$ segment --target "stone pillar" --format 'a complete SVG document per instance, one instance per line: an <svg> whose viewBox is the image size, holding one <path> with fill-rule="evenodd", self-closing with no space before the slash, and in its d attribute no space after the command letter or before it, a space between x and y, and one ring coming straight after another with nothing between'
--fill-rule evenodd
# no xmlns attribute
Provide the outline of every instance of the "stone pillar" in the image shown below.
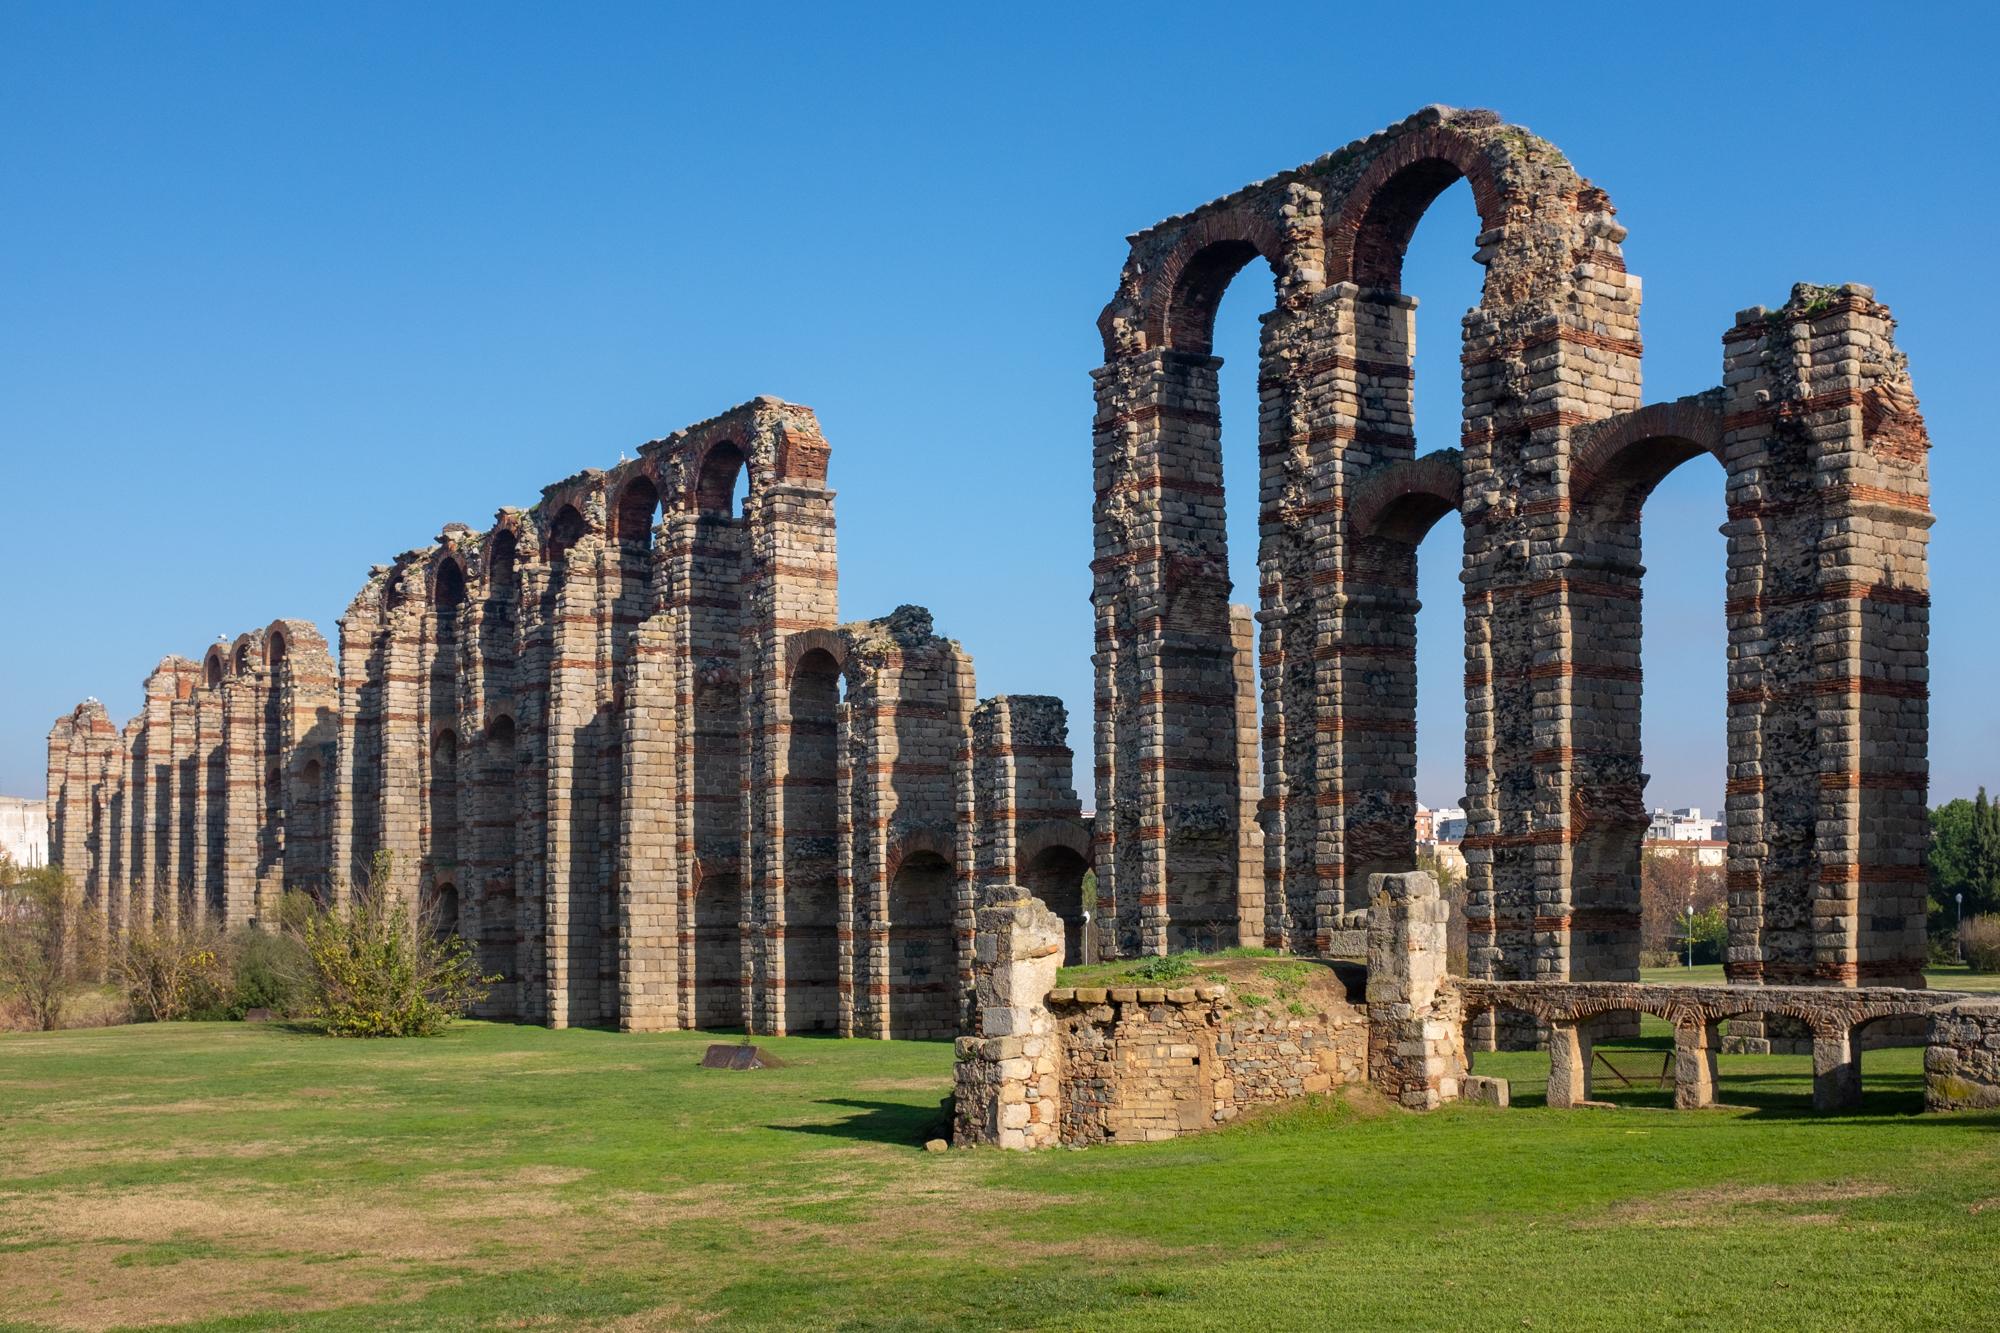
<svg viewBox="0 0 2000 1333"><path fill-rule="evenodd" d="M1812 1043L1813 1067L1813 1107L1819 1111L1835 1111L1851 1109L1859 1105L1862 1091L1859 1049L1852 1028L1815 1031Z"/></svg>
<svg viewBox="0 0 2000 1333"><path fill-rule="evenodd" d="M1720 1043L1720 1023L1697 1017L1676 1025L1674 1071L1675 1105L1676 1109L1698 1109L1714 1106L1717 1081L1717 1054Z"/></svg>
<svg viewBox="0 0 2000 1333"><path fill-rule="evenodd" d="M257 846L264 789L263 692L258 677L262 667L245 653L245 645L238 645L243 658L220 686L222 790L210 796L212 810L219 801L220 851L214 868L221 892L217 906L225 930L245 928L255 915L258 872Z"/></svg>
<svg viewBox="0 0 2000 1333"><path fill-rule="evenodd" d="M692 796L677 779L682 708L676 691L678 614L670 612L646 620L634 632L631 656L622 669L625 700L620 741L625 797L620 806L618 897L619 1026L626 1031L663 1031L693 1024L684 1014L681 971L684 940L692 942L693 922L681 922L683 860L677 843L685 837Z"/></svg>
<svg viewBox="0 0 2000 1333"><path fill-rule="evenodd" d="M1246 947L1260 946L1264 940L1266 839L1258 818L1262 780L1258 726L1258 667L1256 621L1249 606L1231 605L1230 624L1233 649L1238 810L1236 825L1237 847L1236 888L1237 916L1236 944Z"/></svg>
<svg viewBox="0 0 2000 1333"><path fill-rule="evenodd" d="M1060 1040L1046 1002L1063 954L1063 923L1041 903L1022 892L1012 901L998 902L978 909L974 950L974 1033L956 1041L953 1143L962 1146L985 1144L1018 1150L1056 1146L1060 1131Z"/></svg>
<svg viewBox="0 0 2000 1333"><path fill-rule="evenodd" d="M1545 1104L1552 1109L1569 1109L1591 1100L1591 1069L1593 1046L1589 1021L1559 1021L1548 1024L1548 1046L1550 1065Z"/></svg>
<svg viewBox="0 0 2000 1333"><path fill-rule="evenodd" d="M1458 1098L1466 1071L1462 1011L1455 993L1445 989L1449 909L1432 876L1422 872L1371 875L1368 915L1368 958L1369 1072L1371 1083L1392 1099L1412 1109L1431 1109Z"/></svg>

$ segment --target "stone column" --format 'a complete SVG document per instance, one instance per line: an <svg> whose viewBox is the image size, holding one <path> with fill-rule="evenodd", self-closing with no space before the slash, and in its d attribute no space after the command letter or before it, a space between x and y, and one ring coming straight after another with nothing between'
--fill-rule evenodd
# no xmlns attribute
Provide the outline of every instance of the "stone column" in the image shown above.
<svg viewBox="0 0 2000 1333"><path fill-rule="evenodd" d="M1369 1020L1369 1073L1372 1084L1394 1100L1412 1109L1431 1109L1458 1098L1466 1072L1462 1011L1455 993L1445 989L1449 909L1433 877L1423 872L1372 875L1369 880L1367 1005Z"/></svg>
<svg viewBox="0 0 2000 1333"><path fill-rule="evenodd" d="M1591 1067L1593 1048L1588 1021L1551 1022L1548 1026L1548 1046L1550 1065L1545 1104L1552 1109L1566 1109L1578 1106L1591 1100Z"/></svg>
<svg viewBox="0 0 2000 1333"><path fill-rule="evenodd" d="M1855 1108L1860 1104L1862 1090L1859 1052L1852 1028L1841 1028L1815 1031L1812 1043L1813 1065L1813 1106L1817 1111L1837 1111Z"/></svg>
<svg viewBox="0 0 2000 1333"><path fill-rule="evenodd" d="M977 913L974 952L975 1033L958 1038L956 1052L953 1142L961 1146L984 1144L1017 1150L1056 1146L1060 1130L1060 1040L1045 1000L1054 983L1064 947L1062 921L1034 898L1018 891L1016 899L983 906Z"/></svg>
<svg viewBox="0 0 2000 1333"><path fill-rule="evenodd" d="M1714 1106L1717 1080L1716 1058L1720 1042L1720 1024L1698 1017L1676 1025L1674 1070L1675 1104L1676 1109L1699 1109Z"/></svg>

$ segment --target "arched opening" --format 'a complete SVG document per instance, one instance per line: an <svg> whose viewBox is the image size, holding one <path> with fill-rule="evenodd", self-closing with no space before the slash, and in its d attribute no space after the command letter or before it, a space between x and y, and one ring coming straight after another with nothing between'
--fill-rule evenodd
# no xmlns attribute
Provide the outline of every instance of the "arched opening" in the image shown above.
<svg viewBox="0 0 2000 1333"><path fill-rule="evenodd" d="M223 677L223 663L220 657L212 653L208 657L205 664L205 684L211 688L219 686Z"/></svg>
<svg viewBox="0 0 2000 1333"><path fill-rule="evenodd" d="M1570 695L1573 739L1580 756L1572 774L1571 821L1577 832L1571 868L1571 978L1578 980L1637 980L1644 965L1675 967L1688 955L1677 943L1648 955L1648 920L1670 919L1684 932L1696 925L1684 912L1719 907L1726 849L1714 833L1727 774L1725 686L1727 644L1725 543L1697 534L1716 531L1726 518L1724 494L1712 470L1681 465L1715 448L1714 441L1634 427L1673 408L1648 408L1622 423L1614 421L1583 437L1574 456L1570 548L1592 573L1571 590L1572 616L1591 631L1576 642ZM1670 576L1648 580L1642 556L1642 515L1649 511ZM1633 1028L1631 1016L1607 1016L1607 1030ZM1648 818L1653 805L1662 805L1661 821ZM1655 838L1661 854L1646 855Z"/></svg>
<svg viewBox="0 0 2000 1333"><path fill-rule="evenodd" d="M442 942L460 934L460 908L458 890L448 881L434 884L426 894L421 915L421 927L435 940Z"/></svg>
<svg viewBox="0 0 2000 1333"><path fill-rule="evenodd" d="M518 537L511 529L501 529L493 538L486 565L486 597L490 615L493 608L511 608L517 592Z"/></svg>
<svg viewBox="0 0 2000 1333"><path fill-rule="evenodd" d="M619 494L615 514L615 528L621 580L621 595L626 613L643 618L649 611L647 591L651 578L655 527L660 506L659 492L653 481L643 473L631 478Z"/></svg>
<svg viewBox="0 0 2000 1333"><path fill-rule="evenodd" d="M702 514L720 517L741 517L748 492L749 477L742 450L732 442L724 441L712 446L703 459L696 489L697 507Z"/></svg>
<svg viewBox="0 0 2000 1333"><path fill-rule="evenodd" d="M262 693L262 744L267 761L261 798L262 808L257 835L259 898L264 899L266 887L281 893L286 883L286 840L291 834L289 804L281 760L290 746L287 710L290 680L286 665L286 643L282 632L274 629L267 634L263 643L268 685ZM276 901L259 903L258 916L276 909Z"/></svg>
<svg viewBox="0 0 2000 1333"><path fill-rule="evenodd" d="M247 644L238 644L234 651L232 662L232 674L238 676L246 676L249 671L249 656Z"/></svg>
<svg viewBox="0 0 2000 1333"><path fill-rule="evenodd" d="M693 704L692 800L698 873L695 910L695 1009L697 1026L745 1026L741 927L747 918L741 890L741 861L743 720L740 690L733 675L717 675L697 682ZM697 650L722 654L733 646L725 635L734 629L735 615L719 608L692 608ZM727 616L727 626L713 623Z"/></svg>
<svg viewBox="0 0 2000 1333"><path fill-rule="evenodd" d="M544 547L544 558L552 567L565 565L570 551L589 529L579 511L572 505L564 505L550 521Z"/></svg>
<svg viewBox="0 0 2000 1333"><path fill-rule="evenodd" d="M1162 453L1162 499L1186 554L1170 584L1159 664L1162 695L1175 701L1174 726L1184 739L1169 760L1196 816L1171 822L1166 832L1169 915L1167 949L1215 949L1262 941L1265 846L1258 810L1265 787L1263 724L1275 674L1260 682L1257 615L1269 569L1286 562L1291 530L1274 512L1284 480L1275 460L1267 471L1259 443L1282 436L1284 403L1262 391L1263 368L1273 334L1278 272L1252 241L1232 239L1213 242L1193 255L1180 275L1167 314L1166 337L1180 356L1174 363L1192 403L1213 403L1213 417L1182 422ZM1248 268L1254 280L1234 282Z"/></svg>
<svg viewBox="0 0 2000 1333"><path fill-rule="evenodd" d="M701 1028L736 1027L744 1025L742 947L742 896L739 876L734 867L712 871L704 865L697 869L694 912L695 986L695 1025Z"/></svg>
<svg viewBox="0 0 2000 1333"><path fill-rule="evenodd" d="M325 781L322 763L316 758L307 760L301 767L298 778L298 797L288 819L286 845L288 879L292 886L305 892L325 906L328 898L328 858Z"/></svg>
<svg viewBox="0 0 2000 1333"><path fill-rule="evenodd" d="M482 815L479 829L481 872L473 929L482 972L503 977L490 1004L504 1012L519 974L518 951L521 927L518 914L516 857L520 767L514 718L504 714L490 721L485 733L480 800Z"/></svg>
<svg viewBox="0 0 2000 1333"><path fill-rule="evenodd" d="M841 670L828 650L815 649L804 654L793 669L788 688L788 731L784 782L783 946L784 1026L789 1033L838 1030L839 1018L837 717L841 698Z"/></svg>
<svg viewBox="0 0 2000 1333"><path fill-rule="evenodd" d="M955 957L951 924L954 896L952 869L942 856L930 851L915 851L902 860L889 884L887 935L888 1035L896 1039L954 1038L958 1032Z"/></svg>
<svg viewBox="0 0 2000 1333"><path fill-rule="evenodd" d="M1064 965L1084 963L1083 880L1090 868L1087 859L1068 846L1052 846L1042 850L1030 860L1023 874L1023 886L1063 921L1065 941Z"/></svg>
<svg viewBox="0 0 2000 1333"><path fill-rule="evenodd" d="M445 878L457 870L459 853L459 823L458 743L455 729L444 728L433 739L430 752L429 823L430 830L429 851L430 871L433 878Z"/></svg>
<svg viewBox="0 0 2000 1333"><path fill-rule="evenodd" d="M457 558L448 556L440 561L437 567L433 604L438 617L440 638L447 637L455 627L457 612L467 601L466 580L463 567Z"/></svg>
<svg viewBox="0 0 2000 1333"><path fill-rule="evenodd" d="M1451 910L1449 962L1462 973L1468 966L1467 868L1461 845L1467 826L1466 607L1462 580L1466 533L1457 513L1422 497L1405 505L1403 538L1410 543L1414 579L1413 782L1416 867L1432 871ZM1369 220L1383 226L1375 235L1401 237L1393 281L1398 290L1419 300L1412 311L1409 391L1414 455L1422 458L1459 447L1464 408L1463 358L1466 315L1482 302L1485 268L1471 258L1484 225L1471 188L1456 172L1432 168L1379 195ZM1363 252L1372 264L1388 256L1372 243ZM1385 278L1390 270L1361 269Z"/></svg>

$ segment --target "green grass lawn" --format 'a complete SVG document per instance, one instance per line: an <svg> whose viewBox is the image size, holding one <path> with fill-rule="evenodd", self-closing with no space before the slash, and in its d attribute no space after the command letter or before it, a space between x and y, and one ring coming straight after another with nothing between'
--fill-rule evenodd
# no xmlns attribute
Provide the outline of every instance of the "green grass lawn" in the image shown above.
<svg viewBox="0 0 2000 1333"><path fill-rule="evenodd" d="M100 1328L179 1322L207 1329L778 1328L1322 1329L1993 1328L2000 1312L2000 1115L1907 1116L1918 1091L1915 1051L1869 1053L1866 1106L1840 1118L1811 1116L1802 1057L1724 1057L1722 1095L1737 1108L1707 1112L1454 1108L1421 1117L1354 1100L1305 1104L1217 1133L1164 1144L1021 1156L982 1151L924 1154L949 1086L950 1045L798 1039L765 1042L787 1067L743 1074L698 1069L704 1036L562 1032L469 1023L436 1040L346 1042L251 1025L161 1025L0 1037L0 1326ZM1541 1056L1483 1055L1479 1068L1516 1077L1521 1102L1536 1100ZM1656 1031L1612 1053L1657 1068Z"/></svg>

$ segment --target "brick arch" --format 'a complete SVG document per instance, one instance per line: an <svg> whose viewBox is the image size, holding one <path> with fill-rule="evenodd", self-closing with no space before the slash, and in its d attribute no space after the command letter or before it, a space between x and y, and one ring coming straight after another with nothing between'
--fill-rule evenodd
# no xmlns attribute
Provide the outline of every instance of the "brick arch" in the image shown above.
<svg viewBox="0 0 2000 1333"><path fill-rule="evenodd" d="M690 463L688 481L680 498L682 506L690 512L729 516L738 473L749 472L749 485L754 492L757 486L750 450L734 436L724 436L708 443Z"/></svg>
<svg viewBox="0 0 2000 1333"><path fill-rule="evenodd" d="M1617 509L1624 517L1635 517L1650 491L1680 464L1704 453L1724 462L1723 425L1719 395L1713 392L1640 408L1588 426L1572 448L1570 462L1571 503Z"/></svg>
<svg viewBox="0 0 2000 1333"><path fill-rule="evenodd" d="M666 493L651 465L641 460L615 475L607 489L611 499L608 509L613 539L622 544L650 545L655 514L666 502Z"/></svg>
<svg viewBox="0 0 2000 1333"><path fill-rule="evenodd" d="M551 506L539 525L543 532L542 553L545 562L551 563L562 558L582 539L600 531L589 519L587 509L580 496Z"/></svg>
<svg viewBox="0 0 2000 1333"><path fill-rule="evenodd" d="M1347 511L1351 531L1357 539L1379 538L1416 546L1439 519L1460 509L1463 499L1463 459L1458 449L1447 449L1380 467L1363 477L1348 500Z"/></svg>
<svg viewBox="0 0 2000 1333"><path fill-rule="evenodd" d="M1145 280L1139 298L1139 322L1149 347L1166 348L1206 355L1211 351L1214 317L1224 292L1241 271L1260 256L1269 266L1274 286L1274 302L1287 277L1298 271L1300 257L1276 225L1251 200L1232 208L1205 214L1187 224ZM1101 320L1107 360L1115 355L1108 320Z"/></svg>
<svg viewBox="0 0 2000 1333"><path fill-rule="evenodd" d="M512 548L513 579L518 580L519 569L523 564L532 562L539 554L539 544L532 524L524 524L517 511L503 511L481 541L477 559L477 577L480 584L487 589L490 597L496 570L496 558L500 552Z"/></svg>
<svg viewBox="0 0 2000 1333"><path fill-rule="evenodd" d="M949 869L956 870L954 837L950 832L927 827L917 827L894 833L887 860L887 878L893 881L907 860L914 855L928 853L939 857Z"/></svg>
<svg viewBox="0 0 2000 1333"><path fill-rule="evenodd" d="M1036 823L1022 830L1017 838L1016 859L1020 868L1024 869L1046 851L1059 848L1073 851L1088 864L1092 860L1093 851L1090 833L1078 822L1067 820L1048 820Z"/></svg>
<svg viewBox="0 0 2000 1333"><path fill-rule="evenodd" d="M424 576L427 598L431 606L441 609L464 604L469 595L470 572L463 554L450 547L439 547L424 567Z"/></svg>
<svg viewBox="0 0 2000 1333"><path fill-rule="evenodd" d="M1486 144L1454 125L1438 124L1401 136L1390 143L1370 164L1329 219L1326 246L1329 280L1352 282L1364 288L1400 290L1403 255L1415 229L1431 202L1461 178L1470 184L1483 227L1489 231L1503 226L1516 205Z"/></svg>
<svg viewBox="0 0 2000 1333"><path fill-rule="evenodd" d="M288 663L295 660L300 652L323 653L328 649L325 639L310 622L296 619L282 618L272 622L261 631L265 645L266 661L269 666L274 655Z"/></svg>
<svg viewBox="0 0 2000 1333"><path fill-rule="evenodd" d="M248 676L255 668L263 664L265 656L265 630L259 629L240 634L233 642L230 648L227 674L233 676Z"/></svg>
<svg viewBox="0 0 2000 1333"><path fill-rule="evenodd" d="M809 629L792 633L785 641L785 674L789 682L803 658L815 651L824 651L831 657L839 671L844 675L848 665L847 641L836 631L827 629Z"/></svg>

